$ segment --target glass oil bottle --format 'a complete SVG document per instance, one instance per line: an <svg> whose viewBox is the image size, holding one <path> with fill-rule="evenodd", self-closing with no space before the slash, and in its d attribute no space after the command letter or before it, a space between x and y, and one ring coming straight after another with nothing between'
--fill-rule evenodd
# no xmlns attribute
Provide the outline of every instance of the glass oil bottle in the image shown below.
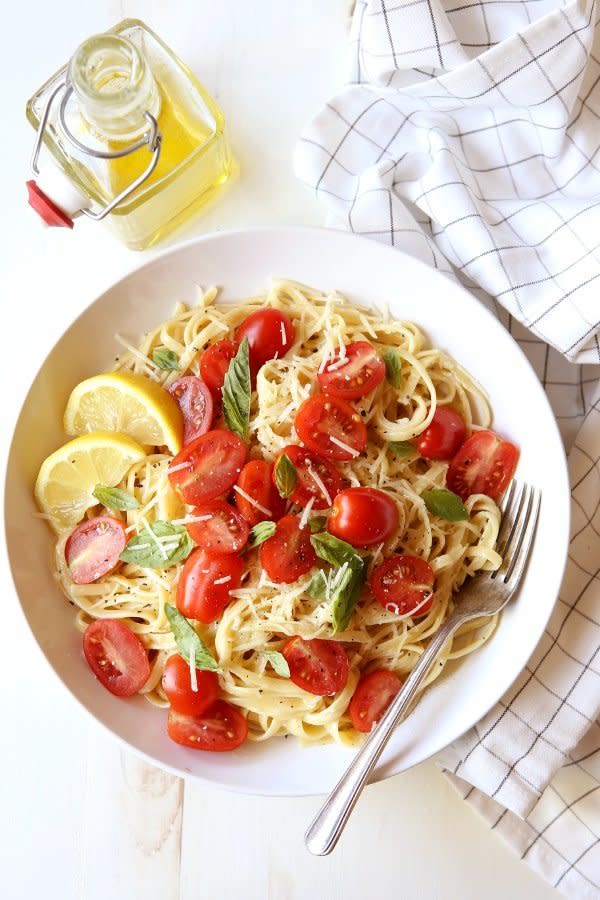
<svg viewBox="0 0 600 900"><path fill-rule="evenodd" d="M73 221L80 213L97 220L106 219L123 242L133 250L148 247L172 231L210 199L217 188L230 178L233 163L226 137L222 112L192 73L147 25L138 20L124 20L109 32L88 38L75 52L69 63L49 79L27 103L27 117L38 133L32 164L37 180L28 181L29 202L48 224L73 227ZM41 147L46 147L54 161L39 166Z"/></svg>

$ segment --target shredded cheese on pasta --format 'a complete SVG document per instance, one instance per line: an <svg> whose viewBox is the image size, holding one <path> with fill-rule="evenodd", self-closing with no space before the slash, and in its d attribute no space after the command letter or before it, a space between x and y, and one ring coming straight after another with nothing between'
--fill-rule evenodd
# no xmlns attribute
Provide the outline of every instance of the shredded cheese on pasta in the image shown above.
<svg viewBox="0 0 600 900"><path fill-rule="evenodd" d="M412 440L428 426L438 405L451 404L462 416L468 429L490 426L491 408L483 390L446 352L426 346L424 335L413 323L392 320L388 314L351 304L338 294L325 293L288 281L274 280L266 293L242 303L216 305L217 289L200 291L196 306L177 305L172 317L145 335L136 347L121 338L127 349L114 367L158 379L166 388L181 375L196 372L201 351L213 342L228 337L249 313L269 305L283 311L295 322L296 341L284 356L267 361L258 374L250 421L250 457L272 460L287 444L298 442L293 423L300 404L317 389L317 376L353 341L370 340L381 354L393 347L401 363L401 386L396 389L386 382L355 404L369 431L367 451L337 466L351 486L370 485L388 492L399 508L399 530L373 552L368 572L394 551L428 559L436 575L434 603L421 619L386 611L365 589L345 632L333 636L331 602L311 598L305 593L311 573L290 584L274 584L262 571L257 550L249 552L241 588L231 591L231 601L217 623L197 629L220 663L219 683L224 697L247 713L252 741L292 734L307 743L329 740L351 743L357 739L346 710L361 674L383 666L405 677L452 608L454 594L466 577L501 564L495 548L500 516L496 504L484 495L471 496L466 503L470 519L453 523L430 515L420 495L424 490L445 487L446 462L394 457L387 442ZM165 603L174 603L183 562L160 570L126 564L90 585L72 583L63 557L67 534L60 537L56 549L57 576L68 599L78 607L77 624L82 631L91 620L107 617L123 619L151 652L151 675L142 691L149 701L162 707L169 705L160 685L164 664L176 648L165 614ZM313 695L274 673L260 650L281 650L288 636L341 640L348 654L351 672L343 690L331 698ZM170 488L167 473L170 456L156 448L144 460L133 465L119 486L136 496L140 508L121 514L129 531L139 531L158 518L185 523L197 520ZM472 652L493 634L496 617L463 626L427 678L426 685L438 678L448 661ZM178 354L180 371L167 372L151 367L152 351L160 345ZM316 472L310 473L328 502L332 501Z"/></svg>

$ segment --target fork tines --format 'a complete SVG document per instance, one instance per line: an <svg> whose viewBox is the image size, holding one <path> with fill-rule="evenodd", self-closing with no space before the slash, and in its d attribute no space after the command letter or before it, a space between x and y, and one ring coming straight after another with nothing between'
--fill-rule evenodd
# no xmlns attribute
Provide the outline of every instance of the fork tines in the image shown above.
<svg viewBox="0 0 600 900"><path fill-rule="evenodd" d="M502 517L498 535L497 550L504 559L500 567L491 577L500 579L513 590L520 580L526 564L537 523L541 499L540 491L533 486L513 481L501 505Z"/></svg>

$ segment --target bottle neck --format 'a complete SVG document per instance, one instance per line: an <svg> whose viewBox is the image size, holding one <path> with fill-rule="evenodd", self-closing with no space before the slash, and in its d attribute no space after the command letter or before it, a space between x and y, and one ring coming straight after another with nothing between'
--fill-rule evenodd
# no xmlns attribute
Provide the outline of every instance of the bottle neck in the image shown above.
<svg viewBox="0 0 600 900"><path fill-rule="evenodd" d="M125 38L112 34L102 34L91 37L79 46L72 58L69 67L69 79L79 103L81 113L91 128L101 136L114 141L128 142L139 138L150 127L144 113L149 112L157 119L160 111L160 94L151 70L135 45Z"/></svg>

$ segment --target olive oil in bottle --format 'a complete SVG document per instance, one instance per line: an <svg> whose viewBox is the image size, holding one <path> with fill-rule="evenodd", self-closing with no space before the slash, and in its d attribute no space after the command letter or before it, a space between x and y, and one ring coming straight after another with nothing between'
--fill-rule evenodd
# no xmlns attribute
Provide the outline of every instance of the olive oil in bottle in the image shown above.
<svg viewBox="0 0 600 900"><path fill-rule="evenodd" d="M73 218L82 213L93 219L105 218L120 238L133 250L149 247L199 209L231 175L233 163L225 135L223 114L192 73L143 22L125 19L110 32L90 37L76 50L70 62L44 84L27 103L27 117L39 133L33 165L38 180L28 182L30 203L49 224L73 226ZM37 162L42 141L55 161L38 168Z"/></svg>

